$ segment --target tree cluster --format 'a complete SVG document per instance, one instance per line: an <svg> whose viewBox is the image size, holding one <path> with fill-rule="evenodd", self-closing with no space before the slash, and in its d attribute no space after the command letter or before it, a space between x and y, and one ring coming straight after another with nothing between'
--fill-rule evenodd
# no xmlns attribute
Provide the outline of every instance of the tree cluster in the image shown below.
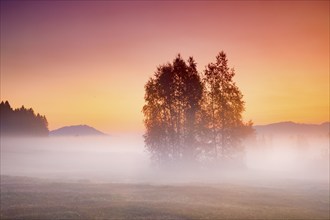
<svg viewBox="0 0 330 220"><path fill-rule="evenodd" d="M1 131L1 135L5 135L36 136L48 136L49 131L48 128L48 123L46 117L39 114L35 114L32 108L28 109L23 106L20 108L14 109L13 110L8 101L4 102L2 101L0 104Z"/></svg>
<svg viewBox="0 0 330 220"><path fill-rule="evenodd" d="M195 60L191 57L185 62L179 54L171 63L164 64L158 67L153 77L149 79L145 86L145 105L143 106L144 122L146 129L144 136L146 148L151 154L152 159L162 164L170 162L187 162L192 163L202 161L212 161L216 162L231 159L236 159L242 156L243 150L241 140L253 132L252 123L244 123L242 120L242 113L244 110L244 105L243 96L239 89L233 81L235 73L233 69L229 69L225 52L220 52L216 58L216 62L208 64L206 68L202 74L197 71Z"/></svg>

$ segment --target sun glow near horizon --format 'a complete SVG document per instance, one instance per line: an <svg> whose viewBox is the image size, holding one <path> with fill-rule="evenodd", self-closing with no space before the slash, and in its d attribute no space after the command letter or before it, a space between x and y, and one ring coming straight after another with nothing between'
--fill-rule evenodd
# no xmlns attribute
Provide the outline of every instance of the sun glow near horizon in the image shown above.
<svg viewBox="0 0 330 220"><path fill-rule="evenodd" d="M251 120L256 124L263 124L281 121L293 121L303 123L321 123L329 119L329 1L301 2L59 2L17 2L1 1L1 100L8 100L15 109L23 105L47 116L50 130L64 126L75 124L88 124L108 133L130 131L143 132L143 115L141 111L144 101L144 85L159 65L173 60L177 53L181 53L185 61L190 55L196 59L198 71L202 72L207 64L215 61L215 57L222 49L226 52L230 67L234 67L236 72L234 79L243 93L246 104L245 120Z"/></svg>

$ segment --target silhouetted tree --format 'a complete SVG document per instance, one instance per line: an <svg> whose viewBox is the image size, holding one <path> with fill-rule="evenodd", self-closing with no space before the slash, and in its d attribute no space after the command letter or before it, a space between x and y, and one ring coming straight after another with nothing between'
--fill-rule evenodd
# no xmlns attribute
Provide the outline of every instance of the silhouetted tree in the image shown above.
<svg viewBox="0 0 330 220"><path fill-rule="evenodd" d="M154 160L162 163L170 161L175 162L181 161L188 162L200 161L205 159L209 161L222 161L228 158L239 158L244 151L241 144L241 140L248 135L253 133L252 122L244 123L242 120L242 113L244 109L243 95L233 81L234 70L228 68L225 52L221 52L216 58L216 63L211 63L207 66L202 79L198 73L194 59L191 56L186 63L179 54L172 62L158 67L153 77L149 79L145 86L145 104L143 108L144 120L146 131L144 136L146 147Z"/></svg>
<svg viewBox="0 0 330 220"><path fill-rule="evenodd" d="M242 113L244 110L244 101L242 100L243 96L233 80L235 74L234 69L229 69L226 55L222 50L216 57L216 62L208 64L204 72L203 84L204 86L203 113L204 127L206 124L206 130L208 134L206 138L207 141L204 148L209 151L209 155L216 160L223 160L227 158L235 158L242 156L243 148L242 150L241 140L253 131L252 126L252 122L244 123L242 120Z"/></svg>
<svg viewBox="0 0 330 220"><path fill-rule="evenodd" d="M47 136L49 132L48 129L48 123L46 117L39 114L35 114L32 108L27 109L23 106L18 109L12 109L8 101L2 102L0 104L1 132L1 135L16 135L39 136Z"/></svg>
<svg viewBox="0 0 330 220"><path fill-rule="evenodd" d="M194 161L196 154L197 115L200 108L200 102L202 98L202 84L196 68L196 63L191 56L186 64L179 54L174 60L172 64L170 63L158 67L153 78L150 78L145 87L145 99L146 103L143 108L143 112L145 116L145 122L146 132L144 136L147 149L151 154L154 160L159 162L176 161Z"/></svg>

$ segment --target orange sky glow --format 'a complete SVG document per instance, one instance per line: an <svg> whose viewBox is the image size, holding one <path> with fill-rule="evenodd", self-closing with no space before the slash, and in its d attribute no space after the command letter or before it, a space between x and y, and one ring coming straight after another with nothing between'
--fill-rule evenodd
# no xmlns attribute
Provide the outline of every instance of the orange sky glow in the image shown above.
<svg viewBox="0 0 330 220"><path fill-rule="evenodd" d="M143 132L143 115L141 111L144 101L144 85L153 74L157 66L173 60L179 52L185 60L190 56L194 57L198 64L198 69L201 73L207 63L215 61L215 56L222 50L226 51L230 66L235 68L236 72L234 79L244 95L246 105L245 120L252 120L256 125L288 120L303 123L320 123L329 120L329 1L279 1L263 2L237 1L201 2L193 1L147 2L87 1L1 1L1 100L8 100L14 108L25 105L46 116L51 130L68 125L87 124L106 132Z"/></svg>

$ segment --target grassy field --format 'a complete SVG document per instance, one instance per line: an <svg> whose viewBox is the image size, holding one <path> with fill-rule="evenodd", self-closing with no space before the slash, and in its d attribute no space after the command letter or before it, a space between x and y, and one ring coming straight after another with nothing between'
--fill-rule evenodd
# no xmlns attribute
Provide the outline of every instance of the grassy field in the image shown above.
<svg viewBox="0 0 330 220"><path fill-rule="evenodd" d="M232 184L228 183L210 184L173 184L169 185L102 183L78 182L66 182L53 180L22 177L1 176L1 219L329 219L329 187L327 182L308 182L291 181L269 184Z"/></svg>

